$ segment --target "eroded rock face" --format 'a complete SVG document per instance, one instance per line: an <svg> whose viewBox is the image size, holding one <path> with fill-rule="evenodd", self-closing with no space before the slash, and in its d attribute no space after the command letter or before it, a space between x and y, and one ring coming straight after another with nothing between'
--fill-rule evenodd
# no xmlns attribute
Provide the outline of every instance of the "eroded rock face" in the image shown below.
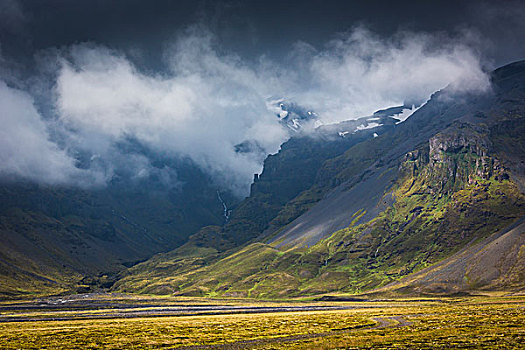
<svg viewBox="0 0 525 350"><path fill-rule="evenodd" d="M483 130L476 130L471 126L464 125L459 129L455 129L452 131L445 131L436 135L429 140L429 153L431 161L436 161L443 160L446 156L447 153L457 153L466 152L474 154L480 157L488 157L490 148L490 142L486 136L482 134Z"/></svg>
<svg viewBox="0 0 525 350"><path fill-rule="evenodd" d="M492 146L488 136L488 131L481 127L465 123L453 126L430 138L427 145L406 154L399 169L412 177L420 170L424 168L426 181L429 193L449 193L462 188L466 185L475 183L479 179L486 180L493 177L497 180L503 180L509 177L505 168L492 152Z"/></svg>

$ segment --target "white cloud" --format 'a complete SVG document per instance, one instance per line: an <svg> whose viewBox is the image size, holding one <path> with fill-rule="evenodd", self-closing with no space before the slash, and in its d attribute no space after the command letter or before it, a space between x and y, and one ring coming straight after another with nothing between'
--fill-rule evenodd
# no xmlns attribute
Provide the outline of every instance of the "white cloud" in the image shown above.
<svg viewBox="0 0 525 350"><path fill-rule="evenodd" d="M171 155L188 157L215 176L218 182L232 186L239 193L245 193L254 173L260 172L262 165L258 159L248 154L236 154L234 146L246 140L254 140L268 152L275 152L287 136L275 117L266 107L264 84L256 71L245 66L233 57L220 57L208 45L205 38L191 36L179 42L170 62L174 72L168 76L147 76L141 73L123 56L104 48L82 45L71 48L71 61L64 60L58 76L56 87L58 112L63 123L75 131L74 140L80 146L107 157L112 150L112 143L130 136L151 148ZM111 140L94 145L90 141L96 137Z"/></svg>
<svg viewBox="0 0 525 350"><path fill-rule="evenodd" d="M280 64L263 58L256 64L247 64L239 56L217 53L211 33L194 27L165 51L168 72L156 75L140 72L127 57L121 53L93 44L76 45L66 49L60 56L54 91L58 131L69 150L93 155L89 171L75 169L74 159L50 140L44 120L37 114L29 95L3 86L1 92L7 106L2 106L3 122L10 127L0 145L2 159L10 159L3 166L3 172L51 182L77 182L88 177L94 182L110 179L119 167L125 167L131 177L142 178L154 171L149 160L142 156L125 154L115 145L130 138L163 155L190 158L222 184L241 194L246 194L253 176L262 170L260 154L236 153L234 146L244 141L253 141L269 153L275 153L288 136L274 112L267 108L268 97L284 97L315 111L324 123L346 120L368 115L379 109L401 104L405 101L424 101L434 92L450 84L454 90L485 91L489 83L475 52L456 39L404 32L390 38L381 38L363 28L359 28L330 42L323 51L318 51L306 44L297 44L290 54L291 64ZM21 149L15 147L17 140L33 140ZM176 174L168 168L166 179L176 178Z"/></svg>
<svg viewBox="0 0 525 350"><path fill-rule="evenodd" d="M69 157L64 150L58 148L56 144L50 141L47 126L35 108L32 97L26 93L9 87L4 82L0 80L0 104L1 108L0 121L0 174L9 178L19 177L29 180L50 184L59 184L70 183L72 180L81 185L92 184L96 182L92 175L75 167L73 158Z"/></svg>
<svg viewBox="0 0 525 350"><path fill-rule="evenodd" d="M348 34L330 42L324 51L311 53L307 74L311 84L308 89L296 92L296 98L299 102L308 104L319 113L326 123L351 119L369 114L383 107L399 105L406 101L426 101L432 93L449 85L456 91L485 91L490 85L487 75L482 70L479 57L474 50L462 44L460 40L418 33L403 32L389 38L382 38L363 28L358 28Z"/></svg>

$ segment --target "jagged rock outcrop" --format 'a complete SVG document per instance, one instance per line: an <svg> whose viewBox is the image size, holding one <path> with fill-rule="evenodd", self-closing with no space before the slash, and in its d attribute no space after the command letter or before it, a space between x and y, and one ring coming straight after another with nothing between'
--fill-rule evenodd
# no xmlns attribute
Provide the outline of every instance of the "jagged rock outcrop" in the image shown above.
<svg viewBox="0 0 525 350"><path fill-rule="evenodd" d="M422 149L407 153L404 160L409 161L403 166L410 166L412 172L424 165L428 164L428 170L426 175L429 179L429 189L432 193L436 192L449 193L459 190L466 184L476 183L476 179L489 180L492 176L497 180L509 179L508 173L499 160L493 153L492 144L488 136L488 129L467 123L459 123L437 134L429 139L427 149Z"/></svg>

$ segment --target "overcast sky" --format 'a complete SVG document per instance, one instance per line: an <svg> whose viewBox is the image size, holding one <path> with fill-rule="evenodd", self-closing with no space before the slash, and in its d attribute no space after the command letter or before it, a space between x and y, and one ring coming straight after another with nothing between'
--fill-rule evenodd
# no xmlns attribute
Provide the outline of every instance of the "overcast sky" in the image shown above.
<svg viewBox="0 0 525 350"><path fill-rule="evenodd" d="M282 0L227 1L171 0L146 1L142 0L1 0L1 40L4 55L26 55L45 48L90 41L129 51L141 51L146 64L159 64L163 47L187 26L198 22L206 24L217 37L222 47L252 59L264 54L278 59L288 54L290 46L299 41L306 41L319 49L336 34L350 30L358 24L364 24L379 35L391 35L401 29L408 29L412 31L443 32L451 33L466 28L475 31L486 40L484 49L487 56L497 66L522 58L525 54L524 36L525 20L523 1L508 1L504 0L486 1L473 0L451 1L446 0L392 1L387 0L351 1L316 0L312 1Z"/></svg>
<svg viewBox="0 0 525 350"><path fill-rule="evenodd" d="M119 167L127 168L135 177L145 177L157 171L143 154L123 154L117 146L129 138L156 152L175 157L188 157L239 194L245 194L254 173L260 172L262 166L260 154L237 154L234 145L246 141L256 142L266 153L274 153L288 137L268 104L269 98L285 98L316 111L323 123L332 123L369 114L376 110L410 101L424 101L434 92L447 86L460 90L485 91L489 88L486 72L498 66L525 58L525 6L523 1L275 1L246 1L32 0L0 0L0 136L0 177L19 177L51 184L71 183L84 186L106 183ZM89 163L79 167L78 154L88 155Z"/></svg>

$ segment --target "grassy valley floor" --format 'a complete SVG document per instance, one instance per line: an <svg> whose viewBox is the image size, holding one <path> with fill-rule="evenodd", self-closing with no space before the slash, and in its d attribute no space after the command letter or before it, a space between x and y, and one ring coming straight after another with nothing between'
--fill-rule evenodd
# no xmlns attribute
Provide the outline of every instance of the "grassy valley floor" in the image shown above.
<svg viewBox="0 0 525 350"><path fill-rule="evenodd" d="M28 301L12 301L0 303L0 349L7 349L258 349L339 349L412 348L428 349L441 348L477 348L506 349L521 348L525 341L525 296L488 296L432 299L412 299L345 301L338 302L303 300L281 301L260 301L220 299L153 297L102 294L54 298Z"/></svg>

